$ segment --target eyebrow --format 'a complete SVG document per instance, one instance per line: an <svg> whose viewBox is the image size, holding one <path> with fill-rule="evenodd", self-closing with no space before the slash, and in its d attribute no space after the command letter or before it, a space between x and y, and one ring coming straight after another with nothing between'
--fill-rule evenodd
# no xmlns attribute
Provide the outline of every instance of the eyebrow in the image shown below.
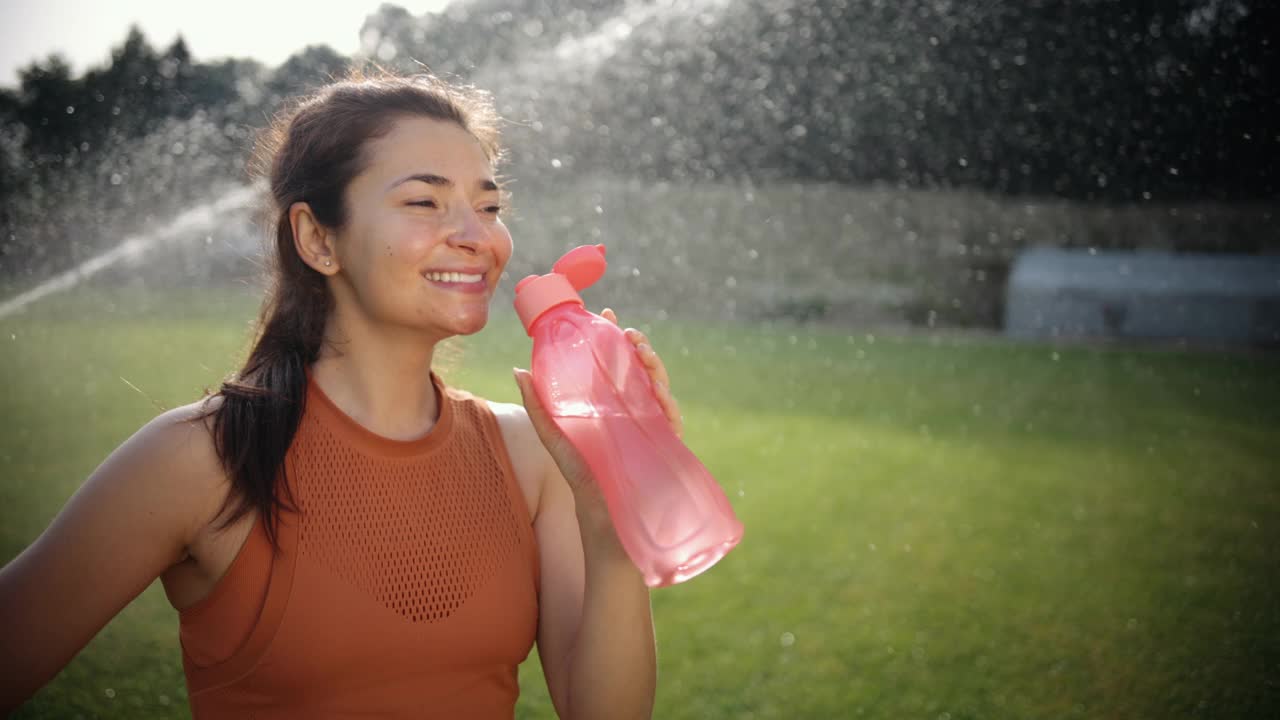
<svg viewBox="0 0 1280 720"><path fill-rule="evenodd" d="M388 190L392 189L404 183L412 181L419 181L431 185L449 188L453 187L455 183L451 180L445 177L429 173L416 173L400 179L392 183L388 188ZM493 179L483 179L478 182L479 189L483 191L499 191L499 187Z"/></svg>

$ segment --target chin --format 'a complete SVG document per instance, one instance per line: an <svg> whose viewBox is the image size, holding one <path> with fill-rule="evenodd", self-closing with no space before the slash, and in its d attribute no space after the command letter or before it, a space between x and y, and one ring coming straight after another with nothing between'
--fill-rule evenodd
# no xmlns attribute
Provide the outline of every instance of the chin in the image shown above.
<svg viewBox="0 0 1280 720"><path fill-rule="evenodd" d="M454 319L454 322L450 323L450 327L454 334L463 336L477 333L486 326L488 318L488 313L477 315Z"/></svg>

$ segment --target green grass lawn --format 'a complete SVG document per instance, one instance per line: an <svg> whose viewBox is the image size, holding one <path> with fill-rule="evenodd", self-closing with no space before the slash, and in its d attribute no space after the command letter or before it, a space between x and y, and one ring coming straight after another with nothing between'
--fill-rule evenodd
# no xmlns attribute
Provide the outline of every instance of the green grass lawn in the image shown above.
<svg viewBox="0 0 1280 720"><path fill-rule="evenodd" d="M687 421L686 439L721 482L747 529L741 545L705 576L653 594L661 660L657 718L1274 718L1280 710L1280 364L1272 357L1012 344L995 339L888 336L823 328L647 324L619 309L624 323L645 327L669 366ZM33 540L108 452L161 409L190 401L236 366L255 305L248 292L154 297L99 289L48 299L21 315L0 319L0 414L0 561L7 561ZM157 582L122 613L52 682L15 715L20 718L188 718L174 613ZM527 366L529 343L503 306L488 330L460 344L445 374L452 382L494 399L516 401L510 366ZM534 654L523 668L519 718L553 717Z"/></svg>

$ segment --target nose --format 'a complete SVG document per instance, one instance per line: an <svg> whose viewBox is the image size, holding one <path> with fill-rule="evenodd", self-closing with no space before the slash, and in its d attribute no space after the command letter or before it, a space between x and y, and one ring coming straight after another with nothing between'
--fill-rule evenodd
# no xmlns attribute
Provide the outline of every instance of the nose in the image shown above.
<svg viewBox="0 0 1280 720"><path fill-rule="evenodd" d="M468 251L472 253L478 252L487 236L485 231L474 211L468 207L462 207L454 212L454 216L450 224L447 242L450 246Z"/></svg>

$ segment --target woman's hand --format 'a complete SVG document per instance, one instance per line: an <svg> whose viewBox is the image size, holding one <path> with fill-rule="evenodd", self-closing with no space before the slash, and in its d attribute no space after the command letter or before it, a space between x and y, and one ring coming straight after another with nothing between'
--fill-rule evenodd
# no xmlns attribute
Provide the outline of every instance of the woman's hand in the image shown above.
<svg viewBox="0 0 1280 720"><path fill-rule="evenodd" d="M527 370L514 369L515 378L522 395L524 405L537 434L568 482L576 497L582 498L584 494L598 498L603 508L603 499L594 483L590 479L590 472L585 460L566 438L542 406L532 385L531 375ZM636 347L639 357L649 376L657 399L677 436L682 435L683 423L678 404L670 390L670 379L664 364L642 332L633 328L626 328L623 334ZM601 316L618 326L618 320L613 310L606 308L601 312Z"/></svg>
<svg viewBox="0 0 1280 720"><path fill-rule="evenodd" d="M670 390L670 380L664 364L652 347L644 333L634 328L627 328L624 333L637 349L641 360L647 370L657 398L677 437L683 436L683 421L678 404ZM618 325L617 317L612 309L606 308L601 313L602 317Z"/></svg>

